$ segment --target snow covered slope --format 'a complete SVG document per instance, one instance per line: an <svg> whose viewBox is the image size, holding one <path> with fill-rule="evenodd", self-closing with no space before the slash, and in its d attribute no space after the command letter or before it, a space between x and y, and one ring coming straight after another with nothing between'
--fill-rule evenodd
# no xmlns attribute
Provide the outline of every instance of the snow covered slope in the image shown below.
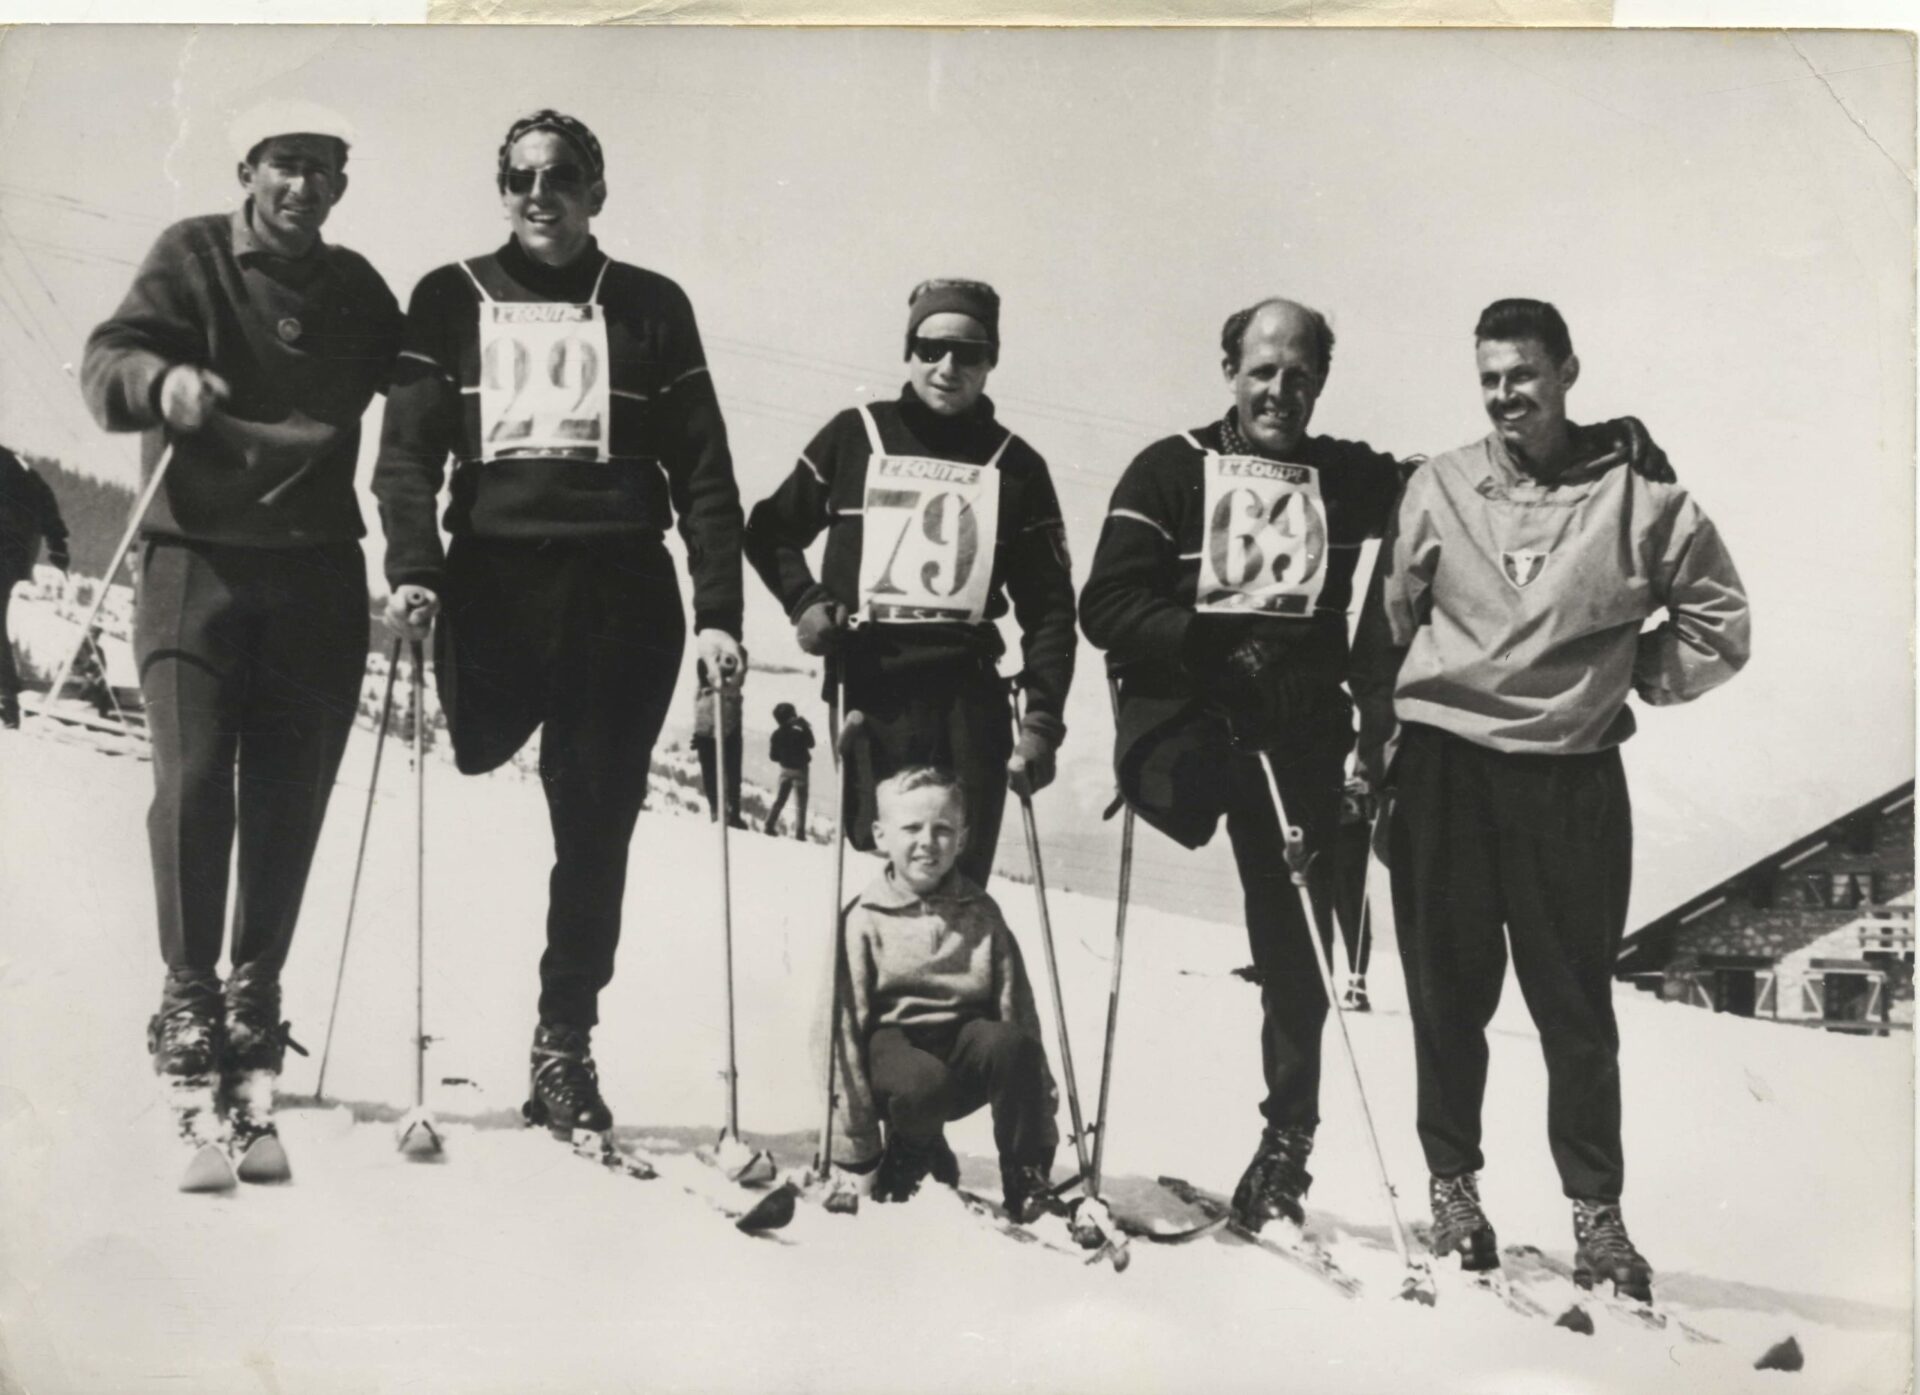
<svg viewBox="0 0 1920 1395"><path fill-rule="evenodd" d="M388 752L326 1087L333 1108L285 1113L295 1184L219 1198L179 1196L142 1039L159 983L143 823L151 770L42 733L0 733L0 1372L29 1392L1148 1391L1897 1391L1911 1370L1911 1041L1838 1038L1620 996L1630 1169L1626 1214L1673 1310L1726 1340L1712 1347L1606 1322L1589 1338L1514 1316L1483 1295L1447 1289L1432 1310L1390 1301L1396 1269L1349 1092L1331 1042L1309 1218L1369 1293L1346 1302L1248 1246L1219 1240L1137 1252L1124 1276L982 1230L942 1194L841 1219L807 1207L778 1239L750 1240L665 1180L641 1184L596 1170L515 1124L532 1024L550 843L537 785L511 777L472 780L429 768L427 1010L430 1100L449 1124L449 1159L438 1167L403 1164L385 1123L412 1101L412 848L410 772ZM1108 1173L1120 1201L1165 1210L1152 1178L1167 1172L1229 1190L1258 1135L1257 996L1229 972L1247 953L1233 928L1137 908L1130 925ZM723 1116L724 1018L712 824L649 813L635 840L620 974L603 1001L595 1052L625 1140L670 1151L704 1139ZM826 948L828 856L822 847L737 835L733 846L742 1125L789 1165L805 1161L820 1112L810 1043ZM1566 1257L1573 1245L1544 1140L1544 1079L1532 1026L1513 991L1495 1024L1485 1194L1502 1237ZM287 982L287 1013L313 1058L289 1057L288 1092L312 1092L373 743L357 732L323 842ZM1405 1216L1425 1215L1409 1036L1390 943L1374 974L1380 1011L1351 1023ZM1092 1108L1113 938L1110 903L1060 894L1052 905L1082 1090ZM970 1185L994 1189L991 1135L982 1115L952 1129ZM994 886L1037 974L1043 964L1030 888ZM1803 1373L1754 1373L1753 1355L1791 1332L1808 1355Z"/></svg>

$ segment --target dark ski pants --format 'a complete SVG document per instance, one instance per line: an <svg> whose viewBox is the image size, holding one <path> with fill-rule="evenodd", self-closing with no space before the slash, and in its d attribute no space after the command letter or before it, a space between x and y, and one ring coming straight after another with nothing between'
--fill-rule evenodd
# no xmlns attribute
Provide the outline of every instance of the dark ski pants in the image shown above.
<svg viewBox="0 0 1920 1395"><path fill-rule="evenodd" d="M731 823L739 824L741 803L743 742L740 731L729 729L724 741L727 776L727 817ZM718 819L717 782L717 758L719 754L714 737L709 734L696 734L692 739L700 770L703 791L712 819Z"/></svg>
<svg viewBox="0 0 1920 1395"><path fill-rule="evenodd" d="M337 769L354 719L368 651L369 630L365 568L358 542L299 548L253 548L150 537L142 546L134 640L153 753L155 793L148 820L161 953L169 971L206 975L217 970L224 935L230 874L237 834L238 868L230 957L235 974L274 980L285 963Z"/></svg>
<svg viewBox="0 0 1920 1395"><path fill-rule="evenodd" d="M646 791L651 754L675 690L685 638L685 621L672 560L660 540L644 534L583 539L528 540L455 537L449 551L436 649L438 683L459 770L481 774L504 764L541 727L539 769L549 810L554 849L538 1015L544 1023L590 1028L597 1023L597 995L611 979L620 935L630 841Z"/></svg>
<svg viewBox="0 0 1920 1395"><path fill-rule="evenodd" d="M993 866L1008 792L1007 764L1013 747L1009 698L1004 680L985 663L955 669L869 676L849 683L844 698L846 710L864 713L864 736L851 744L851 786L846 809L848 838L858 850L872 851L877 785L898 770L915 765L939 766L957 775L966 794L969 827L967 847L956 863L961 873L984 888Z"/></svg>
<svg viewBox="0 0 1920 1395"><path fill-rule="evenodd" d="M20 679L13 650L8 615L14 582L0 578L0 711L16 711L20 688Z"/></svg>
<svg viewBox="0 0 1920 1395"><path fill-rule="evenodd" d="M926 1142L939 1135L946 1123L966 1116L986 1104L991 1106L996 1147L1003 1163L1051 1166L1055 1145L1051 1084L1043 1044L1008 1022L973 1019L927 1026L882 1026L868 1037L869 1075L877 1108L893 1130L910 1139Z"/></svg>
<svg viewBox="0 0 1920 1395"><path fill-rule="evenodd" d="M795 838L804 841L807 835L807 810L809 799L809 772L808 768L790 769L782 767L780 774L777 795L765 821L764 828L767 833L777 833L781 814L791 794L795 802Z"/></svg>
<svg viewBox="0 0 1920 1395"><path fill-rule="evenodd" d="M1262 1058L1267 1094L1260 1111L1271 1125L1312 1128L1318 1124L1322 1034L1328 1008L1300 898L1284 856L1281 831L1263 761L1253 751L1237 751L1223 769L1227 829L1242 884L1249 944L1262 987ZM1336 826L1346 750L1327 748L1274 756L1289 819L1303 830L1307 850L1315 855L1308 871L1308 885L1325 953L1331 954L1330 838Z"/></svg>
<svg viewBox="0 0 1920 1395"><path fill-rule="evenodd" d="M1618 749L1575 755L1518 755L1494 751L1431 727L1408 724L1392 771L1391 862L1396 929L1410 1003L1418 1077L1418 1127L1431 1173L1447 1177L1482 1169L1481 1115L1488 1065L1485 1031L1501 996L1509 947L1520 988L1538 1031L1548 1071L1548 1141L1567 1196L1618 1201L1624 1181L1617 1029L1612 1006L1612 969L1625 926L1631 875L1632 833L1628 793Z"/></svg>
<svg viewBox="0 0 1920 1395"><path fill-rule="evenodd" d="M1372 915L1366 899L1366 884L1371 856L1371 829L1364 820L1350 822L1342 818L1334 832L1330 853L1333 903L1350 971L1354 976L1365 976L1370 961L1372 934Z"/></svg>

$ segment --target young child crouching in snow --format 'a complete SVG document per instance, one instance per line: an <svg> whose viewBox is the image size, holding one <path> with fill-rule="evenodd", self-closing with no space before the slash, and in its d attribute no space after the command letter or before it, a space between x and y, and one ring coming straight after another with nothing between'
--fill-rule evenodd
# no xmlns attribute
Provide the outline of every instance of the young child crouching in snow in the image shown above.
<svg viewBox="0 0 1920 1395"><path fill-rule="evenodd" d="M875 843L889 864L847 911L841 972L835 1129L845 1148L841 1188L870 1186L876 1202L905 1202L929 1174L944 1185L958 1185L958 1164L944 1137L943 1125L990 1104L1007 1211L1025 1224L1052 1209L1049 1174L1057 1142L1057 1095L1046 1057L1034 997L1017 944L993 899L954 868L968 836L964 792L952 774L927 767L909 767L878 785Z"/></svg>

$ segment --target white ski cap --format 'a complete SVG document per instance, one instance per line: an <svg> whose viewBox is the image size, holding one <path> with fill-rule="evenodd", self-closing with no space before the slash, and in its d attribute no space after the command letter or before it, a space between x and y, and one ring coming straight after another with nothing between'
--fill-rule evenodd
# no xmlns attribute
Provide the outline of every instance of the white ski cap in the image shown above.
<svg viewBox="0 0 1920 1395"><path fill-rule="evenodd" d="M296 99L274 99L259 103L236 116L229 127L230 145L235 158L244 161L252 150L262 142L276 136L303 134L332 137L350 146L356 136L351 123L339 113L317 103Z"/></svg>

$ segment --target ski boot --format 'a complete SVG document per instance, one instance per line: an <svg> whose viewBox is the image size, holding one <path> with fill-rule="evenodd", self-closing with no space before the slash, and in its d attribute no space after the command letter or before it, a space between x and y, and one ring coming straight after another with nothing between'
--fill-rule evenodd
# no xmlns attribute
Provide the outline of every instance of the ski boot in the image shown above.
<svg viewBox="0 0 1920 1395"><path fill-rule="evenodd" d="M1347 979L1342 992L1340 1005L1343 1012L1367 1013L1372 1009L1364 975L1351 975Z"/></svg>
<svg viewBox="0 0 1920 1395"><path fill-rule="evenodd" d="M189 1157L180 1185L182 1192L230 1190L236 1179L225 1148L227 1129L221 1115L219 1067L222 1047L222 1004L219 981L211 972L169 972L160 1009L148 1023L147 1044L179 1142Z"/></svg>
<svg viewBox="0 0 1920 1395"><path fill-rule="evenodd" d="M872 1195L875 1202L885 1204L905 1202L917 1193L922 1182L940 1166L944 1170L950 1166L957 1182L957 1166L942 1137L938 1135L931 1139L913 1139L900 1132L890 1129L887 1145L875 1178Z"/></svg>
<svg viewBox="0 0 1920 1395"><path fill-rule="evenodd" d="M1256 1233L1271 1220L1282 1220L1296 1228L1305 1226L1302 1200L1313 1180L1304 1166L1313 1146L1313 1132L1309 1127L1266 1125L1258 1148L1241 1179L1229 1204L1234 1222Z"/></svg>
<svg viewBox="0 0 1920 1395"><path fill-rule="evenodd" d="M529 1125L545 1125L556 1138L581 1146L577 1134L583 1132L604 1137L613 1127L613 1118L599 1091L596 1068L591 1056L588 1030L564 1025L543 1023L538 1026L532 1043L530 1097L523 1107L523 1115Z"/></svg>
<svg viewBox="0 0 1920 1395"><path fill-rule="evenodd" d="M1061 1211L1053 1195L1048 1166L1038 1163L1019 1164L1003 1159L1001 1166L1004 1206L1009 1216L1020 1225L1030 1225L1047 1215Z"/></svg>
<svg viewBox="0 0 1920 1395"><path fill-rule="evenodd" d="M1495 1232L1482 1208L1477 1187L1477 1173L1469 1172L1453 1177L1430 1176L1429 1190L1433 1224L1430 1246L1435 1256L1442 1259L1457 1252L1462 1270L1470 1273L1497 1270L1501 1265Z"/></svg>
<svg viewBox="0 0 1920 1395"><path fill-rule="evenodd" d="M1577 1244L1573 1278L1582 1289L1592 1289L1597 1280L1611 1280L1616 1295L1650 1304L1652 1268L1630 1241L1619 1203L1577 1197L1573 1202L1574 1231Z"/></svg>
<svg viewBox="0 0 1920 1395"><path fill-rule="evenodd" d="M291 1181L291 1168L273 1118L274 1092L288 1047L305 1056L307 1051L290 1037L289 1024L280 1020L281 991L277 981L262 975L252 975L242 968L230 978L226 990L222 1060L222 1095L231 1131L231 1148L238 1160L237 1171L241 1181L272 1183Z"/></svg>

